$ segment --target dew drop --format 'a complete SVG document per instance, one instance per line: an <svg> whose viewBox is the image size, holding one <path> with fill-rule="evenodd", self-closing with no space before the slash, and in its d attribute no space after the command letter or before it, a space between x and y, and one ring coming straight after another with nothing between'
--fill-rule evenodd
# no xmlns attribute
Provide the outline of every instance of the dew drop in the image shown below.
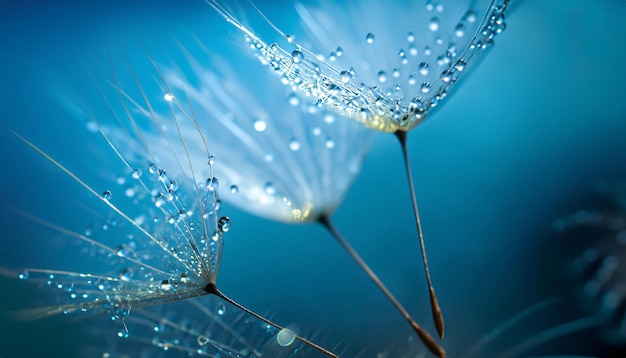
<svg viewBox="0 0 626 358"><path fill-rule="evenodd" d="M280 330L276 337L277 342L280 346L285 347L289 346L294 342L296 338L296 334L288 329L286 328L282 328L284 329Z"/></svg>
<svg viewBox="0 0 626 358"><path fill-rule="evenodd" d="M129 267L123 269L119 272L118 277L121 281L127 282L131 280L133 276L134 273L133 272Z"/></svg>
<svg viewBox="0 0 626 358"><path fill-rule="evenodd" d="M378 81L382 83L386 82L387 78L387 76L386 72L381 70L381 71L378 72Z"/></svg>
<svg viewBox="0 0 626 358"><path fill-rule="evenodd" d="M221 301L218 305L217 310L218 315L224 315L225 313L225 307L223 303Z"/></svg>
<svg viewBox="0 0 626 358"><path fill-rule="evenodd" d="M335 146L335 142L330 138L327 138L325 142L325 146L327 149L331 149Z"/></svg>
<svg viewBox="0 0 626 358"><path fill-rule="evenodd" d="M438 17L432 17L428 25L429 29L434 32L439 30L440 21Z"/></svg>
<svg viewBox="0 0 626 358"><path fill-rule="evenodd" d="M266 122L262 120L257 120L253 123L254 129L258 132L262 132L266 130L267 126Z"/></svg>
<svg viewBox="0 0 626 358"><path fill-rule="evenodd" d="M301 51L297 50L293 50L291 54L293 62L296 63L301 63L304 57Z"/></svg>
<svg viewBox="0 0 626 358"><path fill-rule="evenodd" d="M131 175L133 179L139 179L142 175L142 170L138 168L134 169Z"/></svg>
<svg viewBox="0 0 626 358"><path fill-rule="evenodd" d="M370 33L369 32L366 36L366 41L368 44L372 44L374 42L375 38L374 34Z"/></svg>
<svg viewBox="0 0 626 358"><path fill-rule="evenodd" d="M294 93L292 93L288 95L287 99L289 104L294 107L299 105L300 101L300 100L296 94Z"/></svg>
<svg viewBox="0 0 626 358"><path fill-rule="evenodd" d="M93 230L94 230L93 224L89 224L86 228L84 232L84 235L88 237L89 237L93 234Z"/></svg>
<svg viewBox="0 0 626 358"><path fill-rule="evenodd" d="M238 193L239 189L238 186L233 184L233 185L230 186L230 190L232 194Z"/></svg>
<svg viewBox="0 0 626 358"><path fill-rule="evenodd" d="M163 280L161 283L160 288L165 291L168 291L172 289L172 284L167 280Z"/></svg>
<svg viewBox="0 0 626 358"><path fill-rule="evenodd" d="M222 216L218 221L218 228L221 232L225 232L224 233L229 231L231 227L231 219L227 216Z"/></svg>
<svg viewBox="0 0 626 358"><path fill-rule="evenodd" d="M352 79L352 74L348 71L344 70L340 72L341 81L344 83L346 83Z"/></svg>
<svg viewBox="0 0 626 358"><path fill-rule="evenodd" d="M337 57L341 57L343 54L343 49L341 47L337 47L335 51Z"/></svg>
<svg viewBox="0 0 626 358"><path fill-rule="evenodd" d="M209 155L208 159L208 163L209 165L213 165L215 162L215 157L213 155Z"/></svg>
<svg viewBox="0 0 626 358"><path fill-rule="evenodd" d="M432 85L428 82L423 82L421 86L421 91L422 93L426 93L430 92L431 86Z"/></svg>
<svg viewBox="0 0 626 358"><path fill-rule="evenodd" d="M409 43L413 43L415 40L416 39L414 34L413 32L409 32L407 36L407 40Z"/></svg>
<svg viewBox="0 0 626 358"><path fill-rule="evenodd" d="M273 195L276 193L276 189L275 188L271 182L267 182L264 187L264 190L266 194Z"/></svg>
<svg viewBox="0 0 626 358"><path fill-rule="evenodd" d="M293 43L295 39L294 35L288 34L290 35L286 35L285 37L287 41L287 42L292 43Z"/></svg>
<svg viewBox="0 0 626 358"><path fill-rule="evenodd" d="M219 186L219 182L217 178L216 177L212 177L212 178L207 179L206 187L209 191L213 192L217 190Z"/></svg>
<svg viewBox="0 0 626 358"><path fill-rule="evenodd" d="M400 71L396 68L394 68L392 72L392 76L395 78L399 78L400 76Z"/></svg>
<svg viewBox="0 0 626 358"><path fill-rule="evenodd" d="M420 74L424 76L428 75L429 71L429 67L430 67L428 63L424 62L421 62L419 66L419 70Z"/></svg>
<svg viewBox="0 0 626 358"><path fill-rule="evenodd" d="M455 36L460 38L464 36L465 34L464 27L462 23L460 23L456 26L455 31Z"/></svg>
<svg viewBox="0 0 626 358"><path fill-rule="evenodd" d="M29 273L28 271L24 271L18 274L18 278L21 280L27 280L29 277Z"/></svg>
<svg viewBox="0 0 626 358"><path fill-rule="evenodd" d="M173 101L175 97L174 96L172 93L165 93L163 97L164 97L165 101L169 102Z"/></svg>
<svg viewBox="0 0 626 358"><path fill-rule="evenodd" d="M107 200L110 200L112 196L112 194L110 190L107 190L102 193L102 197Z"/></svg>
<svg viewBox="0 0 626 358"><path fill-rule="evenodd" d="M288 145L289 145L289 149L292 151L296 151L300 150L301 146L300 142L294 138L295 139L291 139Z"/></svg>
<svg viewBox="0 0 626 358"><path fill-rule="evenodd" d="M199 346L203 346L209 343L210 342L209 338L203 335L199 335L197 338L197 342Z"/></svg>

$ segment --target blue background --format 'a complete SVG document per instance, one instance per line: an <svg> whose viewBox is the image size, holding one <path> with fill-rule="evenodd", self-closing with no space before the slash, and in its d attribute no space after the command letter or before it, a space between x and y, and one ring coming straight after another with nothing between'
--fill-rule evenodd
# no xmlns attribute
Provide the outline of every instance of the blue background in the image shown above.
<svg viewBox="0 0 626 358"><path fill-rule="evenodd" d="M578 209L596 182L618 180L626 175L626 108L622 101L625 76L626 3L622 1L561 1L521 2L508 17L508 27L486 58L431 117L409 134L409 144L432 275L449 326L444 344L455 357L492 328L531 305L560 292L559 251L547 251L568 243L555 243L551 227L553 221ZM84 129L60 109L50 88L88 80L79 60L105 44L131 47L138 37L153 45L164 35L163 47L192 30L198 37L211 37L211 23L221 21L203 1L171 2L26 2L15 4L0 3L1 66L0 150L2 161L0 201L2 205L0 267L50 266L66 257L50 257L43 243L54 235L19 216L10 208L19 208L64 226L80 220L80 215L64 209L82 190L10 134L12 129L52 152L56 158L88 175L95 170L71 148L82 146ZM222 211L233 219L233 229L228 235L219 282L222 290L257 312L273 311L275 320L319 330L331 345L341 340L353 355L365 348L365 357L410 338L411 331L364 275L322 228L313 224L296 226L264 221L226 205ZM335 224L407 307L432 332L423 277L400 150L393 135L378 135L358 178L334 216ZM0 323L0 357L79 355L79 346L97 344L80 328L94 323L58 317L27 324L2 316ZM24 308L38 302L39 291L17 280L2 277L1 308ZM517 331L512 341L555 324L559 317ZM552 352L567 349L561 341ZM68 150L57 146L66 142Z"/></svg>

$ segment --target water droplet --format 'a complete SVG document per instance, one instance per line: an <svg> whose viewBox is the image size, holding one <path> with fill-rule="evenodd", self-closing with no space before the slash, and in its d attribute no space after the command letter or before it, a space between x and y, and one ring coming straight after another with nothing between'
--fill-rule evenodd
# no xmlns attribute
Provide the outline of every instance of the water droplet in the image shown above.
<svg viewBox="0 0 626 358"><path fill-rule="evenodd" d="M294 107L299 105L300 101L300 100L296 94L294 93L292 93L288 95L287 99L289 104Z"/></svg>
<svg viewBox="0 0 626 358"><path fill-rule="evenodd" d="M142 175L142 170L138 168L134 169L131 175L133 179L139 179Z"/></svg>
<svg viewBox="0 0 626 358"><path fill-rule="evenodd" d="M428 75L430 67L428 63L422 62L419 66L419 70L420 74L425 76Z"/></svg>
<svg viewBox="0 0 626 358"><path fill-rule="evenodd" d="M284 329L280 330L276 337L277 342L280 346L285 347L286 347L290 345L294 342L296 338L296 334L288 329L286 328L282 328Z"/></svg>
<svg viewBox="0 0 626 358"><path fill-rule="evenodd" d="M225 307L223 303L221 301L218 305L217 310L218 315L224 315L225 313Z"/></svg>
<svg viewBox="0 0 626 358"><path fill-rule="evenodd" d="M238 193L239 189L237 185L231 185L230 188L231 193L236 194L234 193Z"/></svg>
<svg viewBox="0 0 626 358"><path fill-rule="evenodd" d="M386 82L387 78L386 72L381 70L381 71L378 72L378 81L382 83Z"/></svg>
<svg viewBox="0 0 626 358"><path fill-rule="evenodd" d="M460 38L464 36L465 34L464 27L462 23L460 23L456 26L455 31L455 36Z"/></svg>
<svg viewBox="0 0 626 358"><path fill-rule="evenodd" d="M409 43L413 43L415 40L416 39L414 34L412 33L414 32L409 32L407 36L407 40Z"/></svg>
<svg viewBox="0 0 626 358"><path fill-rule="evenodd" d="M434 32L439 30L440 21L438 17L432 17L428 25L429 29Z"/></svg>
<svg viewBox="0 0 626 358"><path fill-rule="evenodd" d="M341 47L337 47L335 51L337 57L341 57L343 54L343 49Z"/></svg>
<svg viewBox="0 0 626 358"><path fill-rule="evenodd" d="M258 132L262 132L266 130L267 126L266 122L262 120L256 120L253 125L255 130Z"/></svg>
<svg viewBox="0 0 626 358"><path fill-rule="evenodd" d="M423 82L421 86L421 92L423 93L427 93L429 92L431 88L431 84L428 82Z"/></svg>
<svg viewBox="0 0 626 358"><path fill-rule="evenodd" d="M325 147L329 149L331 149L335 146L335 142L330 138L327 138L326 142L325 140Z"/></svg>
<svg viewBox="0 0 626 358"><path fill-rule="evenodd" d="M455 67L458 71L462 71L464 70L466 65L464 61L460 60L456 63Z"/></svg>
<svg viewBox="0 0 626 358"><path fill-rule="evenodd" d="M149 173L151 174L155 174L157 172L157 168L155 164L153 163L151 163L148 168Z"/></svg>
<svg viewBox="0 0 626 358"><path fill-rule="evenodd" d="M300 142L294 138L295 139L291 139L288 145L289 145L289 149L292 151L296 151L300 150L301 146Z"/></svg>
<svg viewBox="0 0 626 358"><path fill-rule="evenodd" d="M21 280L27 280L29 277L29 273L28 271L24 271L18 274L18 278Z"/></svg>
<svg viewBox="0 0 626 358"><path fill-rule="evenodd" d="M107 190L102 193L102 197L107 200L110 200L112 196L112 194L110 190Z"/></svg>
<svg viewBox="0 0 626 358"><path fill-rule="evenodd" d="M366 41L368 44L372 44L374 42L375 38L374 34L370 33L369 32L366 36Z"/></svg>
<svg viewBox="0 0 626 358"><path fill-rule="evenodd" d="M163 290L168 291L172 289L172 284L167 280L163 280L161 283L160 288Z"/></svg>
<svg viewBox="0 0 626 358"><path fill-rule="evenodd" d="M346 83L352 79L352 74L348 71L345 70L340 72L341 81L344 83Z"/></svg>
<svg viewBox="0 0 626 358"><path fill-rule="evenodd" d="M392 72L392 76L395 78L399 78L400 76L400 71L396 68L394 68Z"/></svg>
<svg viewBox="0 0 626 358"><path fill-rule="evenodd" d="M304 57L301 51L297 50L293 50L291 54L292 55L292 59L294 63L301 63Z"/></svg>
<svg viewBox="0 0 626 358"><path fill-rule="evenodd" d="M222 232L227 232L230 230L231 226L231 219L227 216L222 216L218 221L218 229Z"/></svg>
<svg viewBox="0 0 626 358"><path fill-rule="evenodd" d="M208 163L209 165L213 165L215 162L215 157L213 155L209 155L208 159Z"/></svg>
<svg viewBox="0 0 626 358"><path fill-rule="evenodd" d="M264 190L266 194L273 195L276 193L276 189L275 188L271 182L267 182L265 185Z"/></svg>
<svg viewBox="0 0 626 358"><path fill-rule="evenodd" d="M208 190L213 192L217 190L219 186L219 182L217 178L216 177L212 177L212 178L207 179L206 187Z"/></svg>
<svg viewBox="0 0 626 358"><path fill-rule="evenodd" d="M165 93L164 96L165 101L169 102L173 101L175 97L174 96L172 93Z"/></svg>
<svg viewBox="0 0 626 358"><path fill-rule="evenodd" d="M292 43L293 43L295 39L294 35L288 34L290 35L286 35L285 37L287 41L287 42Z"/></svg>
<svg viewBox="0 0 626 358"><path fill-rule="evenodd" d="M209 338L203 335L199 335L197 338L197 342L199 346L203 346L209 343L210 342Z"/></svg>
<svg viewBox="0 0 626 358"><path fill-rule="evenodd" d="M134 274L131 268L128 267L123 269L119 272L118 276L121 281L127 282L131 280Z"/></svg>
<svg viewBox="0 0 626 358"><path fill-rule="evenodd" d="M89 224L86 228L84 234L84 235L88 237L92 235L94 229L93 224Z"/></svg>
<svg viewBox="0 0 626 358"><path fill-rule="evenodd" d="M476 15L473 10L468 10L464 16L467 22L472 23L473 23L477 20Z"/></svg>

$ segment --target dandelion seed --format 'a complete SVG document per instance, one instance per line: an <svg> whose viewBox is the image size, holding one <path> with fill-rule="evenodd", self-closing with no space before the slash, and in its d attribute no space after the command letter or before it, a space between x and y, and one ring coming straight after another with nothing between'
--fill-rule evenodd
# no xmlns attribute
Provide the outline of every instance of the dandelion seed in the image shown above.
<svg viewBox="0 0 626 358"><path fill-rule="evenodd" d="M296 8L305 32L297 37L312 45L303 46L304 41L292 42L306 57L296 66L290 66L288 45L267 44L217 0L208 3L255 43L255 52L261 63L274 63L272 69L292 88L296 88L303 98L310 97L331 110L378 131L395 133L402 147L425 272L428 284L434 321L440 337L444 337L444 321L430 277L406 143L407 132L425 119L428 113L446 97L469 62L494 43L494 38L505 29L504 15L509 0L497 0L465 3L455 2L437 4L427 3L425 7L413 4L386 4L386 10L394 14L392 26L377 16L375 21L364 21L360 18L350 25L354 32L344 30L346 19L343 15L352 11L324 1L319 7L297 4ZM307 59L306 54L323 52L331 43L342 47L344 55L331 64ZM375 1L359 3L359 13L379 14ZM391 81L390 87L382 86L388 82L386 73L394 68L401 68L397 83ZM388 34L388 28L402 28L401 36L379 36L374 44L372 33ZM283 32L262 14L272 29L284 37ZM349 79L342 75L347 68L354 69L355 74ZM420 86L414 86L416 72L424 79ZM358 33L366 33L367 46L363 46ZM315 90L319 83L324 83L323 91ZM406 45L410 46L410 57L403 49ZM482 21L476 21L476 14L482 14ZM322 26L320 18L326 19ZM391 56L395 51L399 57ZM424 49L419 56L419 48ZM332 18L335 13L339 18Z"/></svg>
<svg viewBox="0 0 626 358"><path fill-rule="evenodd" d="M162 105L150 101L147 94L147 83L140 82L129 63L129 70L141 102L131 95L131 88L122 88L118 72L114 71L110 84L120 101L118 107L114 106L100 85L96 84L117 123L111 126L92 116L102 137L138 187L139 194L133 196L134 209L127 209L121 203L111 201L111 191L107 190L100 194L82 178L37 146L18 134L16 136L71 178L81 187L97 199L122 222L133 238L132 248L123 244L111 246L95 234L89 237L56 225L29 214L21 213L32 220L108 254L106 258L117 258L98 273L85 273L77 271L29 268L19 277L30 281L47 280L47 286L56 287L69 303L24 311L25 317L35 319L55 314L106 312L115 320L121 321L124 327L117 335L122 338L130 337L125 322L131 311L146 306L173 302L198 296L213 295L279 330L283 328L242 306L225 295L217 288L216 281L221 262L224 234L231 229L230 218L219 214L218 181L210 164L213 158L209 151L207 141L196 120L191 103L186 108L178 99L186 96L176 96L169 88L155 62L148 58L159 79L158 84L164 100ZM330 356L336 355L296 334L296 339ZM152 222L132 219L135 209L155 218ZM200 148L201 157L195 159L189 154L192 143ZM108 231L118 228L117 220L108 220L106 226ZM142 165L147 166L148 175L137 175ZM162 143L169 151L160 153L157 143ZM227 350L216 342L211 345L218 350ZM217 314L223 315L226 311L223 303Z"/></svg>

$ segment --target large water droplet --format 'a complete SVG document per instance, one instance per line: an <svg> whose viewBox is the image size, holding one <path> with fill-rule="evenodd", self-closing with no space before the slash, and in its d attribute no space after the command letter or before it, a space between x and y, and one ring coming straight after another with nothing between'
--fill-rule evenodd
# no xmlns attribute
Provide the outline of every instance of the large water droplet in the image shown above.
<svg viewBox="0 0 626 358"><path fill-rule="evenodd" d="M206 186L206 187L208 190L213 192L218 190L219 184L219 182L217 178L215 177L214 177L207 179Z"/></svg>
<svg viewBox="0 0 626 358"><path fill-rule="evenodd" d="M370 33L369 32L366 36L366 41L368 44L372 44L374 42L375 38L374 34Z"/></svg>
<svg viewBox="0 0 626 358"><path fill-rule="evenodd" d="M209 343L210 342L209 338L203 335L199 335L197 338L197 342L199 346L203 346Z"/></svg>
<svg viewBox="0 0 626 358"><path fill-rule="evenodd" d="M301 63L304 57L301 51L297 50L293 50L291 54L292 55L292 59L294 63Z"/></svg>
<svg viewBox="0 0 626 358"><path fill-rule="evenodd" d="M381 70L381 71L378 72L378 81L382 83L383 83L387 81L387 76L386 72Z"/></svg>
<svg viewBox="0 0 626 358"><path fill-rule="evenodd" d="M434 32L439 30L440 21L438 17L432 17L428 25L429 29Z"/></svg>
<svg viewBox="0 0 626 358"><path fill-rule="evenodd" d="M139 179L142 175L142 170L138 168L134 169L131 175L133 179Z"/></svg>
<svg viewBox="0 0 626 358"><path fill-rule="evenodd" d="M222 232L227 232L230 230L231 226L231 219L227 216L222 216L218 221L218 229Z"/></svg>
<svg viewBox="0 0 626 358"><path fill-rule="evenodd" d="M233 184L233 185L230 186L230 190L232 194L238 193L239 189L238 186Z"/></svg>
<svg viewBox="0 0 626 358"><path fill-rule="evenodd" d="M107 200L110 200L112 196L112 194L110 190L107 190L102 193L102 197Z"/></svg>
<svg viewBox="0 0 626 358"><path fill-rule="evenodd" d="M172 285L168 280L163 280L161 283L160 288L165 291L167 291L171 290L173 286Z"/></svg>
<svg viewBox="0 0 626 358"><path fill-rule="evenodd" d="M281 346L285 347L290 345L294 342L296 338L296 334L288 329L286 328L282 328L284 329L280 330L276 337L277 343Z"/></svg>

